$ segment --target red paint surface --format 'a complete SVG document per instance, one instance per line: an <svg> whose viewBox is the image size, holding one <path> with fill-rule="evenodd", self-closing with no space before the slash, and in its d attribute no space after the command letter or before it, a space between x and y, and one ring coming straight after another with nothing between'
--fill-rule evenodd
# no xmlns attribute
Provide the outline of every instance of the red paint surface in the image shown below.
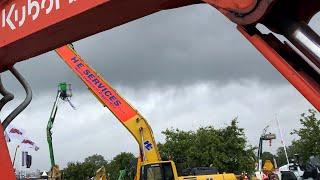
<svg viewBox="0 0 320 180"><path fill-rule="evenodd" d="M16 179L15 176L12 164L7 146L7 143L4 136L3 129L0 122L0 179L7 180L14 180Z"/></svg>
<svg viewBox="0 0 320 180"><path fill-rule="evenodd" d="M4 4L0 6L1 19L0 20L1 24L0 29L0 47L2 47L20 39L50 26L56 23L86 11L108 1L106 0L77 0L73 1L65 0L20 0L18 1L10 1L10 3ZM28 9L31 9L31 13L29 13ZM18 21L14 21L17 16ZM21 26L19 26L19 20L21 22ZM42 2L45 2L43 7ZM35 18L33 21L33 15ZM10 26L11 22L13 24ZM18 15L16 16L17 11Z"/></svg>
<svg viewBox="0 0 320 180"><path fill-rule="evenodd" d="M258 35L250 35L242 28L238 26L238 30L255 46L272 65L291 83L319 112L320 110L320 84L313 79L310 78L307 74L302 71L297 71L284 59L269 45Z"/></svg>
<svg viewBox="0 0 320 180"><path fill-rule="evenodd" d="M245 13L251 11L254 7L256 4L256 0L204 0L204 2L208 2L207 3L212 5L218 8L221 8L227 10L239 12Z"/></svg>
<svg viewBox="0 0 320 180"><path fill-rule="evenodd" d="M55 50L59 55L67 64L80 78L94 93L99 100L103 102L104 106L107 106L110 111L123 123L127 121L137 114L137 112L119 95L117 93L113 88L88 65L83 59L67 46L62 47ZM89 74L86 72L90 72ZM76 58L76 63L75 61Z"/></svg>
<svg viewBox="0 0 320 180"><path fill-rule="evenodd" d="M56 11L52 11L49 15L45 15L44 9L40 12L38 19L33 22L29 16L22 27L13 32L7 27L1 30L0 49L0 72L6 70L8 66L46 52L81 39L123 24L148 15L168 8L177 7L202 2L198 0L187 0L183 1L179 0L114 0L110 1L104 0L77 0L77 4L65 5L70 0L60 0L61 4L61 9ZM8 11L13 3L16 3L20 7L26 4L27 0L8 0L9 4L5 3L0 6L2 9L4 8Z"/></svg>

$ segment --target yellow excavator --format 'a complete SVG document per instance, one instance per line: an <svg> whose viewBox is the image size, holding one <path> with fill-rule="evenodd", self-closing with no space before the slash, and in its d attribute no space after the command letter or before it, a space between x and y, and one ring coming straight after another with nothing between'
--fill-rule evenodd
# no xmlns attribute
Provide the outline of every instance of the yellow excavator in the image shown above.
<svg viewBox="0 0 320 180"><path fill-rule="evenodd" d="M102 166L102 167L97 170L95 174L95 180L107 180L107 177L105 167Z"/></svg>
<svg viewBox="0 0 320 180"><path fill-rule="evenodd" d="M174 162L170 160L168 161L162 161L151 128L144 117L135 109L122 97L118 94L116 90L96 72L77 54L72 45L67 45L55 50L61 58L79 77L86 85L89 89L105 107L107 107L115 116L127 129L134 137L138 144L139 145L140 155L138 159L135 180L180 180L184 179L201 180L235 180L236 176L231 173L215 174L191 176L179 176Z"/></svg>

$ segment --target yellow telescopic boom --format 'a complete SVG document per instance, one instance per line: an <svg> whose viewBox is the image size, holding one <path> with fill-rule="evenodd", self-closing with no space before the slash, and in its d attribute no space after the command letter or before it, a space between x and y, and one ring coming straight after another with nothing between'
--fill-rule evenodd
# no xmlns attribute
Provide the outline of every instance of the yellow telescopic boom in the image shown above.
<svg viewBox="0 0 320 180"><path fill-rule="evenodd" d="M139 145L140 151L140 157L137 164L137 170L135 180L153 180L157 179L174 180L192 179L195 180L206 180L210 179L221 180L236 180L235 174L218 174L182 176L178 176L177 169L173 161L161 161L158 149L151 128L145 119L122 97L114 90L108 82L107 82L86 63L74 50L69 44L55 50L59 55L67 64L82 80L103 105L107 107L117 118L131 133L135 138Z"/></svg>
<svg viewBox="0 0 320 180"><path fill-rule="evenodd" d="M154 137L153 136L152 130L146 120L141 116L139 112L135 109L122 97L117 93L109 83L105 80L92 68L75 52L71 45L67 45L55 50L62 59L79 77L87 86L90 90L104 106L108 108L117 118L130 132L135 138L139 145L141 157L144 163L148 163L157 162L161 160Z"/></svg>

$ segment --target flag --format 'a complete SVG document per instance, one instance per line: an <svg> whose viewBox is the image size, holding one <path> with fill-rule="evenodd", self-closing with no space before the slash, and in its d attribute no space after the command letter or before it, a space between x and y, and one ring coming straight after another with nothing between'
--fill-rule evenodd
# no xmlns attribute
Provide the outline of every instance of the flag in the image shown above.
<svg viewBox="0 0 320 180"><path fill-rule="evenodd" d="M39 148L36 144L36 143L31 140L27 138L24 138L21 142L21 146L24 148L30 148L35 150L36 151L40 150L39 149Z"/></svg>
<svg viewBox="0 0 320 180"><path fill-rule="evenodd" d="M22 161L22 166L25 166L26 165L26 161L28 153L29 152L23 151L22 152L22 159L21 163Z"/></svg>
<svg viewBox="0 0 320 180"><path fill-rule="evenodd" d="M16 140L20 142L24 139L25 134L25 130L24 130L20 128L14 127L13 125L9 124L6 131L8 139L12 140Z"/></svg>
<svg viewBox="0 0 320 180"><path fill-rule="evenodd" d="M26 158L26 168L30 168L32 163L32 156L31 155L27 155Z"/></svg>
<svg viewBox="0 0 320 180"><path fill-rule="evenodd" d="M7 127L6 132L7 136L6 136L8 140L14 140L20 143L22 148L31 148L38 152L39 148L36 144L36 143L31 140L25 136L25 130L14 126L14 125L9 124L8 129Z"/></svg>

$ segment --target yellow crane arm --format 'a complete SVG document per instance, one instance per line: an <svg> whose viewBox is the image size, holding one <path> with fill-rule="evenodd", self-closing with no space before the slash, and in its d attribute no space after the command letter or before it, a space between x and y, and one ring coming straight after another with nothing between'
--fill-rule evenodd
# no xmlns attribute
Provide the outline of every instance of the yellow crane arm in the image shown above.
<svg viewBox="0 0 320 180"><path fill-rule="evenodd" d="M89 89L103 105L109 109L116 117L128 130L135 138L139 145L141 159L144 163L148 163L157 162L161 160L157 146L151 128L143 116L135 109L122 97L117 93L117 91L92 68L77 54L71 45L66 45L55 50L62 59L79 77L86 85Z"/></svg>

